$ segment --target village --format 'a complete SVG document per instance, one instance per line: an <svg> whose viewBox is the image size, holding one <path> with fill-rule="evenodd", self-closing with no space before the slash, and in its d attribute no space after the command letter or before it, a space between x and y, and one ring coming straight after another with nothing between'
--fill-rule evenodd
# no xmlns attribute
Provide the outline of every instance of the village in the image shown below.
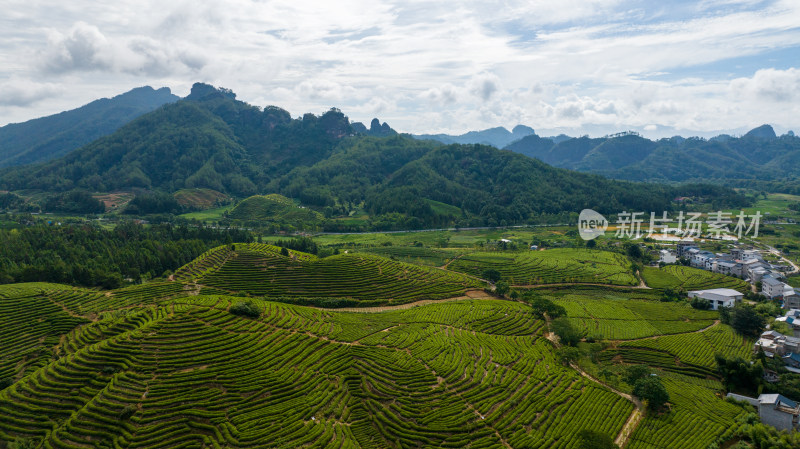
<svg viewBox="0 0 800 449"><path fill-rule="evenodd" d="M727 253L716 253L702 249L693 242L679 242L674 250L660 249L658 263L662 265L681 263L697 268L742 279L750 283L754 293L762 295L765 299L778 301L785 314L774 319L775 323L785 323L784 329L791 329L791 335L786 335L768 327L752 347L755 354L763 353L768 358L781 361L784 368L791 373L800 374L800 290L786 283L786 275L797 271L797 266L772 263L764 259L762 250L734 247ZM756 408L762 421L780 430L797 429L800 425L800 403L779 394L760 394L757 398L728 393L727 397L734 400L747 402ZM700 298L707 301L711 309L718 310L723 307L730 308L744 300L744 293L728 288L688 291L688 298ZM766 382L778 382L778 373L767 369L763 375Z"/></svg>

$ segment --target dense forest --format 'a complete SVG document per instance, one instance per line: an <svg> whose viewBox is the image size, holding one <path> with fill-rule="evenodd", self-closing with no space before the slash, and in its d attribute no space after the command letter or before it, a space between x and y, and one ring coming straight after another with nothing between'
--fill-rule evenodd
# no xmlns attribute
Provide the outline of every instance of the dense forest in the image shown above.
<svg viewBox="0 0 800 449"><path fill-rule="evenodd" d="M120 224L110 230L91 225L69 226L41 225L9 230L0 230L0 283L42 281L92 287L117 288L127 279L131 282L137 282L143 278L153 278L161 276L182 266L212 247L231 242L249 242L254 239L249 232L234 230L220 230L198 227L173 226L168 224L144 226L129 221Z"/></svg>

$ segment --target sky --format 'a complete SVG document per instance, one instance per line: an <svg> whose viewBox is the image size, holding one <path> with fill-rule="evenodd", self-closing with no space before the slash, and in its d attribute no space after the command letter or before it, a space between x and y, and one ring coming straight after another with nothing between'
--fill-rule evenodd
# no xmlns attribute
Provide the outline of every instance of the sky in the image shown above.
<svg viewBox="0 0 800 449"><path fill-rule="evenodd" d="M602 135L633 129L651 138L676 135L709 137L721 133L740 134L767 122L780 134L790 130L800 132L800 0L744 0L642 1L602 0L452 1L383 0L291 1L231 0L211 2L128 0L109 2L83 1L4 0L0 23L0 126L73 109L98 98L115 96L138 86L169 87L176 95L185 96L196 81L234 90L238 99L257 106L277 105L297 116L339 108L354 121L368 122L376 116L400 132L455 134L498 126L529 125L540 135Z"/></svg>

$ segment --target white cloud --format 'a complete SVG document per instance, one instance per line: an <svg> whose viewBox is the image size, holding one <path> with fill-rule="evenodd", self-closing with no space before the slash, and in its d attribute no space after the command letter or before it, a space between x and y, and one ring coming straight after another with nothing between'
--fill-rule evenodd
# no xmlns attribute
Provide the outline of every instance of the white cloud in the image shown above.
<svg viewBox="0 0 800 449"><path fill-rule="evenodd" d="M730 86L731 91L737 96L741 95L747 99L779 103L790 102L794 102L800 99L800 69L792 68L785 70L778 70L770 68L759 70L750 78L738 78L731 81Z"/></svg>
<svg viewBox="0 0 800 449"><path fill-rule="evenodd" d="M82 22L78 22L65 33L50 31L48 39L48 46L40 55L40 66L49 74L56 74L85 71L101 71L120 72L153 76L162 76L181 71L199 71L206 63L206 59L197 48L188 43L181 43L179 47L169 46L164 42L146 36L132 35L116 40L109 39L95 26Z"/></svg>
<svg viewBox="0 0 800 449"><path fill-rule="evenodd" d="M61 87L50 83L36 83L29 80L15 78L4 82L0 83L0 105L7 106L25 107L33 104L50 97L62 91Z"/></svg>
<svg viewBox="0 0 800 449"><path fill-rule="evenodd" d="M656 133L666 128L708 130L746 126L754 116L799 129L797 105L797 62L788 60L791 48L800 48L800 3L790 0L707 0L703 5L688 1L667 8L660 2L645 0L633 4L619 0L509 0L502 2L424 2L420 0L343 0L339 2L319 2L228 0L207 5L183 0L165 3L152 0L120 0L112 4L93 2L28 2L9 0L0 19L0 79L14 79L17 87L4 101L28 106L0 109L0 124L58 112L141 85L168 86L183 96L195 80L232 88L242 100L261 106L273 103L299 115L305 112L321 113L334 105L359 121L378 114L397 130L412 132L463 131L523 123L539 128L605 129L609 132L657 124ZM32 87L70 85L68 92ZM48 102L34 101L46 94L60 95ZM750 57L739 69L732 59ZM773 55L778 61L756 61L763 55Z"/></svg>

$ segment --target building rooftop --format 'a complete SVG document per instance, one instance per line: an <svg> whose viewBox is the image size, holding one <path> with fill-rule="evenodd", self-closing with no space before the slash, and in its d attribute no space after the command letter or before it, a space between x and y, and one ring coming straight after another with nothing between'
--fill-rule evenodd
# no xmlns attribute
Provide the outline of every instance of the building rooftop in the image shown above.
<svg viewBox="0 0 800 449"><path fill-rule="evenodd" d="M708 293L718 295L731 297L738 296L743 296L743 294L735 290L727 288L715 288L717 289L697 290L688 292L691 293L695 293L699 294Z"/></svg>

